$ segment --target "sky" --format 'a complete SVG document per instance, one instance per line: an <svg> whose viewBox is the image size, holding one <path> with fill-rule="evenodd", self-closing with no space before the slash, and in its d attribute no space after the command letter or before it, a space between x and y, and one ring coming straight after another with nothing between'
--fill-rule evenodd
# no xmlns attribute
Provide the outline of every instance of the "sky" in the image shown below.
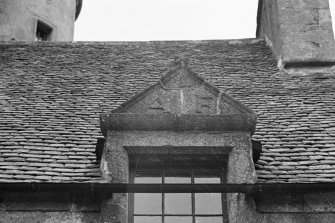
<svg viewBox="0 0 335 223"><path fill-rule="evenodd" d="M255 38L258 0L83 0L83 7L80 15L75 25L74 41L139 41L162 40L193 40L216 39L230 39ZM333 17L333 25L335 28L335 0L329 0Z"/></svg>

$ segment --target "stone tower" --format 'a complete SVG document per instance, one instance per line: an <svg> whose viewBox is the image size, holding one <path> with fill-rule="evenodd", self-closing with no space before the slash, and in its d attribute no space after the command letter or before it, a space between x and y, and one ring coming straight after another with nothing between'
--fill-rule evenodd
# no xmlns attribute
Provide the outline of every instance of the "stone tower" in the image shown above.
<svg viewBox="0 0 335 223"><path fill-rule="evenodd" d="M82 4L82 0L0 0L0 41L14 41L12 40L21 41L72 41L74 33L74 23L80 12Z"/></svg>

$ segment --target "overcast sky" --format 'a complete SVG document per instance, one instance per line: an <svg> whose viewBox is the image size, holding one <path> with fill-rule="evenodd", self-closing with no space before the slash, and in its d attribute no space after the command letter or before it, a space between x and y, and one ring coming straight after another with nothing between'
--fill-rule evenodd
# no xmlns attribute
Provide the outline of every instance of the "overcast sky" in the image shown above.
<svg viewBox="0 0 335 223"><path fill-rule="evenodd" d="M228 39L251 38L255 37L258 0L84 0L81 14L76 22L75 33L75 41L136 41L159 40L190 40L213 39ZM335 0L329 0L333 16L333 26L335 23Z"/></svg>

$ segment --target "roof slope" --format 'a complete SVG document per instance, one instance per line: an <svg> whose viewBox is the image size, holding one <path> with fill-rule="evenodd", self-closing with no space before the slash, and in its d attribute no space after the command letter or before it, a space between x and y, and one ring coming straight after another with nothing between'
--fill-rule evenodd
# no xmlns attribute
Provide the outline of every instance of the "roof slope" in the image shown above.
<svg viewBox="0 0 335 223"><path fill-rule="evenodd" d="M254 110L258 118L257 128L254 138L263 142L263 153L256 166L259 182L326 182L335 181L335 89L333 76L320 73L313 75L292 75L279 71L276 66L276 61L263 40L247 39L248 40L158 42L64 43L1 43L0 52L0 181L35 181L68 182L97 181L101 179L94 152L97 139L102 136L99 129L99 115L115 108L135 94L153 84L166 73L175 56L181 54L190 59L189 68L222 91L241 101Z"/></svg>

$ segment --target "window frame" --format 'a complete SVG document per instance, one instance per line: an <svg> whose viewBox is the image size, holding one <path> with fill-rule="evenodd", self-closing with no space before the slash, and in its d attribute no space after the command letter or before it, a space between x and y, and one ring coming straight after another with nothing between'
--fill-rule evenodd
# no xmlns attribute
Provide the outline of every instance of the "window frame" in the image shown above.
<svg viewBox="0 0 335 223"><path fill-rule="evenodd" d="M162 183L163 185L165 182L165 177L166 173L189 173L191 178L191 183L189 184L194 184L195 175L201 172L217 172L220 179L220 183L222 184L226 183L227 179L227 161L222 162L222 159L219 159L220 162L216 162L216 165L212 165L213 158L207 160L185 165L180 165L181 161L171 163L168 156L164 158L161 163L153 163L147 162L143 167L136 164L136 159L144 155L129 155L129 183L134 183L136 173L161 173ZM164 223L164 216L176 216L174 217L183 216L192 217L192 222L194 223L196 217L210 217L208 216L217 217L222 217L223 223L228 223L228 213L227 198L227 194L221 192L221 204L222 210L221 214L195 214L195 193L191 193L191 214L164 214L165 209L164 205L165 201L165 193L158 193L162 195L162 214L135 214L138 216L154 216L161 217ZM129 193L128 200L128 223L134 223L134 217L135 215L134 210L135 202L134 197L135 197L134 193ZM182 155L184 158L191 156L189 155ZM205 156L210 157L206 154L201 156L202 158ZM154 154L150 154L150 157L154 157Z"/></svg>
<svg viewBox="0 0 335 223"><path fill-rule="evenodd" d="M54 27L48 23L40 19L36 19L35 25L34 40L36 42L52 41L53 40L53 36L55 31ZM39 30L43 29L42 30L44 29L45 37L45 39L44 40L42 36L41 39L39 39L38 34Z"/></svg>

